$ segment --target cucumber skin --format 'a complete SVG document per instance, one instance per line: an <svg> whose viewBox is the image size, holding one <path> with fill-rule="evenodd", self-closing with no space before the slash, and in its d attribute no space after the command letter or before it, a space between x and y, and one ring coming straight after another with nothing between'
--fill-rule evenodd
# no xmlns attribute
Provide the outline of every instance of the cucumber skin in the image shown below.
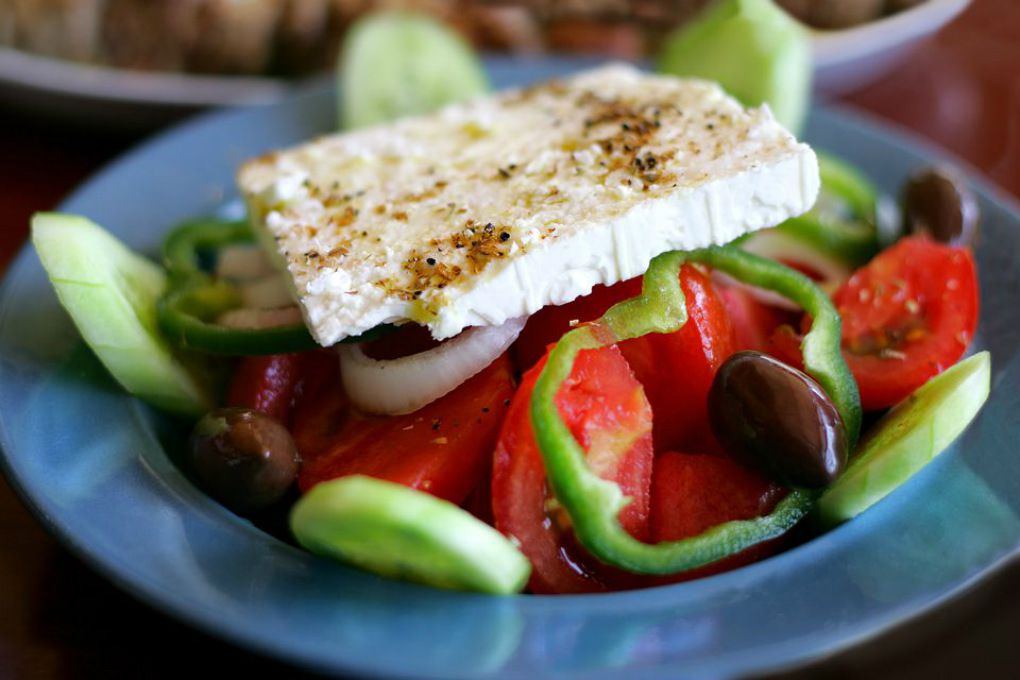
<svg viewBox="0 0 1020 680"><path fill-rule="evenodd" d="M831 526L850 520L876 503L908 480L947 448L968 426L986 401L990 390L991 360L986 350L962 361L930 380L904 401L894 407L874 426L843 474L819 499L818 518L823 525Z"/></svg>
<svg viewBox="0 0 1020 680"><path fill-rule="evenodd" d="M658 63L661 72L679 76L698 77L716 81L730 94L747 106L758 106L767 102L777 120L795 135L800 131L808 109L813 69L810 43L807 30L770 0L720 0L709 5L701 14L666 38Z"/></svg>
<svg viewBox="0 0 1020 680"><path fill-rule="evenodd" d="M488 92L490 88L485 69L469 45L458 35L441 23L426 15L400 10L370 15L359 21L349 30L338 65L340 128L354 129L388 122L396 118L427 113L446 105Z"/></svg>
<svg viewBox="0 0 1020 680"><path fill-rule="evenodd" d="M186 416L199 415L212 408L212 400L208 392L178 359L159 332L156 319L156 303L166 287L166 276L161 267L131 251L121 242L85 217L55 213L38 213L32 219L32 241L62 306L69 314L85 341L112 375L128 392L165 411Z"/></svg>
<svg viewBox="0 0 1020 680"><path fill-rule="evenodd" d="M361 475L353 475L318 484L297 502L291 512L290 523L292 531L299 544L314 553L351 563L373 573L447 589L476 591L501 595L519 592L527 582L531 569L528 559L500 533L451 503L405 486Z"/></svg>

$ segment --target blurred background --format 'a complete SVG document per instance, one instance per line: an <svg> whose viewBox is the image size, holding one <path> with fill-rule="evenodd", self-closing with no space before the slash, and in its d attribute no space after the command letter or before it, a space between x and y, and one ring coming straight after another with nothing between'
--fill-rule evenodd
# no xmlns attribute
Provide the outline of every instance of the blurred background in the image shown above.
<svg viewBox="0 0 1020 680"><path fill-rule="evenodd" d="M482 50L519 54L523 58L547 52L612 56L635 60L654 58L664 35L696 14L707 0L531 0L527 2L439 0L0 0L0 271L25 241L30 213L52 207L88 175L148 135L207 108L232 103L264 104L309 80L331 73L347 27L358 17L377 8L414 8L440 17ZM815 96L884 120L934 142L1015 196L1020 196L1020 0L776 0L814 30ZM301 674L188 630L117 591L56 545L0 480L0 534L7 544L0 552L0 678L168 678L191 672L198 657L204 669L257 677ZM1016 644L1020 623L1020 567L1013 564L963 597L912 623L792 675L798 678L1018 677Z"/></svg>
<svg viewBox="0 0 1020 680"><path fill-rule="evenodd" d="M198 73L300 75L332 67L344 31L362 14L381 9L410 9L431 14L457 29L478 48L523 53L546 51L596 53L635 59L655 52L664 35L696 14L709 0L527 0L262 0L251 2L228 0L6 0L0 7L0 43L33 53L81 62L136 69ZM921 4L926 0L777 0L779 4L809 25L823 29L842 29L860 25Z"/></svg>

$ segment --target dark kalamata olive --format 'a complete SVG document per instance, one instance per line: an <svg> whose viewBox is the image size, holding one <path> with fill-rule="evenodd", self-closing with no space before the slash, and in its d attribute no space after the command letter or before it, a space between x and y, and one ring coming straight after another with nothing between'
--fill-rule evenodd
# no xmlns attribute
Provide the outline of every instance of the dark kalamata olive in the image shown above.
<svg viewBox="0 0 1020 680"><path fill-rule="evenodd" d="M956 246L971 245L975 239L979 216L978 204L971 190L955 171L945 167L925 169L912 176L904 187L901 198L904 230L908 233L924 233L938 241Z"/></svg>
<svg viewBox="0 0 1020 680"><path fill-rule="evenodd" d="M822 388L809 376L773 358L757 352L745 351L733 355L719 368L710 390L708 407L711 427L717 439L738 461L780 483L797 488L822 488L834 481L845 467L848 450L846 433L838 412Z"/></svg>
<svg viewBox="0 0 1020 680"><path fill-rule="evenodd" d="M265 507L280 499L293 484L299 469L300 459L292 437L283 425L265 414L247 408L224 408L210 412L197 423L191 435L191 461L201 484L214 498L235 511L242 513Z"/></svg>

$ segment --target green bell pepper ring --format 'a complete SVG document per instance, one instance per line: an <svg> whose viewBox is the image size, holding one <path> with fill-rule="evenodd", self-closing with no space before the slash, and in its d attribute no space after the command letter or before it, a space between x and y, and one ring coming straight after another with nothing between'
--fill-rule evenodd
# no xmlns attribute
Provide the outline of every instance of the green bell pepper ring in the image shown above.
<svg viewBox="0 0 1020 680"><path fill-rule="evenodd" d="M303 323L264 328L234 328L219 324L216 320L225 312L242 307L241 295L235 286L226 281L214 279L203 266L203 254L213 254L229 245L256 242L248 222L210 219L202 219L183 224L168 235L163 245L163 260L169 274L169 288L157 306L157 317L162 332L179 347L208 353L232 355L262 355L295 352L313 349L318 346Z"/></svg>
<svg viewBox="0 0 1020 680"><path fill-rule="evenodd" d="M856 441L861 421L861 407L856 383L840 351L841 320L828 297L805 276L778 263L742 251L730 245L692 251L664 253L653 260L644 278L642 293L609 309L599 321L571 330L555 345L536 383L531 400L532 423L552 491L570 517L578 540L601 561L636 573L666 575L697 568L783 534L812 510L817 494L803 489L791 492L770 514L756 519L726 522L688 539L649 544L634 539L619 525L618 514L628 501L617 484L601 478L588 467L583 450L559 414L555 398L563 382L570 376L578 353L649 333L676 332L687 320L686 307L677 271L685 261L699 262L722 271L749 284L773 290L803 306L814 320L802 346L806 371L820 383L832 399L843 420L850 442Z"/></svg>
<svg viewBox="0 0 1020 680"><path fill-rule="evenodd" d="M207 255L214 258L217 252L230 245L256 243L255 236L248 222L211 219L200 219L183 224L168 235L163 245L163 262L169 274L169 288L157 305L157 316L160 327L165 336L181 348L214 354L235 355L264 355L305 351L319 347L304 323L262 328L234 328L217 323L217 319L226 312L243 307L242 299L237 287L227 281L215 279L207 270L203 261ZM393 327L384 325L358 336L345 339L340 342L358 342L368 340L390 331Z"/></svg>
<svg viewBox="0 0 1020 680"><path fill-rule="evenodd" d="M215 322L225 312L241 307L241 300L237 289L229 283L196 277L180 283L169 290L157 304L157 316L161 330L167 338L181 348L209 353L242 356L290 353L313 349L319 347L303 323L255 329L229 327Z"/></svg>
<svg viewBox="0 0 1020 680"><path fill-rule="evenodd" d="M208 218L185 222L172 231L166 238L163 244L163 264L172 279L183 280L208 275L202 261L202 253L214 253L229 245L255 243L255 237L248 222L244 220L223 220Z"/></svg>

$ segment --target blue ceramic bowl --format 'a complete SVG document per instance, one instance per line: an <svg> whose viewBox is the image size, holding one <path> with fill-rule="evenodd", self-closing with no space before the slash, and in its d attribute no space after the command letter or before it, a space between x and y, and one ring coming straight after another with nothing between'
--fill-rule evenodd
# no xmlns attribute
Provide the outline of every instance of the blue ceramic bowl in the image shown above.
<svg viewBox="0 0 1020 680"><path fill-rule="evenodd" d="M384 580L302 552L264 533L204 496L177 470L170 457L181 448L185 425L164 419L119 391L81 342L56 300L33 251L20 253L0 294L0 435L8 476L41 520L71 549L120 586L162 610L219 636L302 665L332 671L447 678L564 676L674 678L726 677L788 665L834 651L927 609L985 574L1020 546L1020 366L1016 357L1020 336L1020 211L978 178L972 178L984 215L979 252L983 298L982 323L975 345L992 350L995 371L992 395L983 412L957 445L901 489L849 524L762 563L699 581L651 590L593 596L502 598L447 592ZM319 90L269 107L213 114L160 136L108 167L60 207L96 219L141 252L156 253L162 234L178 220L219 210L234 199L233 172L241 160L334 128L333 94ZM934 151L850 114L818 109L810 120L807 139L860 165L881 186L894 193L910 170L938 160ZM500 87L524 83L576 68L576 61L490 61L492 80Z"/></svg>

